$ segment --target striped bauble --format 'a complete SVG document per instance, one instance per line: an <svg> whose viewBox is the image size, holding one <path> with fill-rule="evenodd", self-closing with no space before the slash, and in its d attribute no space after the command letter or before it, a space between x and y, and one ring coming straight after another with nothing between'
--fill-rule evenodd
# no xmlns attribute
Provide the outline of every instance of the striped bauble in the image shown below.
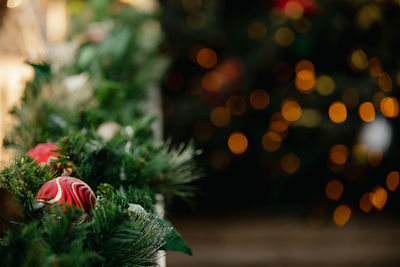
<svg viewBox="0 0 400 267"><path fill-rule="evenodd" d="M35 200L44 204L49 205L57 203L63 203L67 205L73 205L81 209L83 212L88 213L93 208L96 203L96 196L88 185L79 179L72 177L62 176L55 179L49 181L44 184L40 189L35 197Z"/></svg>

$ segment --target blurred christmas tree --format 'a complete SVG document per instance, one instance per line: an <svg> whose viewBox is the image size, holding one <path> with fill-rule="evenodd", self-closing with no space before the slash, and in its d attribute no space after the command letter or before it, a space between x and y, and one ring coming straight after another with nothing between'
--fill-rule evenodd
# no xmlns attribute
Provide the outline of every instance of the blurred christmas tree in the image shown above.
<svg viewBox="0 0 400 267"><path fill-rule="evenodd" d="M166 132L178 140L184 140L192 135L205 150L200 163L208 168L209 177L200 186L210 194L202 199L206 207L254 207L258 205L288 214L307 213L311 224L318 225L326 218L336 214L335 221L338 225L346 223L352 212L359 213L386 208L398 210L398 197L395 191L399 183L396 150L399 144L397 123L399 110L398 91L400 84L399 53L397 49L400 3L396 1L332 1L294 0L255 1L165 0L162 22L168 37L167 48L174 57L172 67L164 79L164 103Z"/></svg>

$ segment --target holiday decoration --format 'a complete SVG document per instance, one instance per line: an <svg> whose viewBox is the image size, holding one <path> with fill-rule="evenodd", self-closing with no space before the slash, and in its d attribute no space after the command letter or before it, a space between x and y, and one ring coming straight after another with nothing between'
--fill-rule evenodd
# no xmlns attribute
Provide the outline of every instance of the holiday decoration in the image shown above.
<svg viewBox="0 0 400 267"><path fill-rule="evenodd" d="M59 147L53 143L49 142L47 143L41 143L37 145L33 148L28 151L27 155L36 160L38 164L40 164L45 163L43 164L49 163L51 159L56 158L58 155L56 151L60 148Z"/></svg>
<svg viewBox="0 0 400 267"><path fill-rule="evenodd" d="M76 178L66 176L62 176L48 182L43 185L36 195L35 200L42 202L46 204L65 203L69 205L73 205L79 208L86 213L89 213L96 203L96 199L95 195L91 189L87 184L80 180Z"/></svg>

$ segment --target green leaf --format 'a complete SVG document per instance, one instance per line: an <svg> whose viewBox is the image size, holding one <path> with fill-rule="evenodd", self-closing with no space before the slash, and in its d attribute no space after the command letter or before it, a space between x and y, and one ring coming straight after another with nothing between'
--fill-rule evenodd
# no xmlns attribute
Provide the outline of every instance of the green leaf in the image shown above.
<svg viewBox="0 0 400 267"><path fill-rule="evenodd" d="M164 246L161 247L160 250L175 251L183 253L192 256L192 252L190 248L178 232L174 229L172 225L165 220L158 217L157 218L158 222L162 228L168 228L172 230L169 233L165 238L165 242ZM129 208L128 210L137 214L148 214L144 209L144 208L139 205L135 204L129 204Z"/></svg>

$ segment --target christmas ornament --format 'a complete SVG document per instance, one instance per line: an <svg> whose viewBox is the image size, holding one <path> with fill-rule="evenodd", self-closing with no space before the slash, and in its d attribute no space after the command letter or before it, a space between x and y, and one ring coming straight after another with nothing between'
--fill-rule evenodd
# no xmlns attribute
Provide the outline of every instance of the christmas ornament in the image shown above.
<svg viewBox="0 0 400 267"><path fill-rule="evenodd" d="M59 148L58 146L53 143L49 142L50 143L41 143L37 145L33 148L28 151L27 155L36 160L38 164L45 164L49 163L52 158L56 158L59 154L56 152Z"/></svg>
<svg viewBox="0 0 400 267"><path fill-rule="evenodd" d="M38 192L34 199L38 201L44 203L45 205L59 203L64 203L68 205L73 205L81 209L84 213L89 213L90 209L93 208L96 202L96 198L94 193L88 185L82 181L76 178L67 176L61 176L44 184Z"/></svg>

